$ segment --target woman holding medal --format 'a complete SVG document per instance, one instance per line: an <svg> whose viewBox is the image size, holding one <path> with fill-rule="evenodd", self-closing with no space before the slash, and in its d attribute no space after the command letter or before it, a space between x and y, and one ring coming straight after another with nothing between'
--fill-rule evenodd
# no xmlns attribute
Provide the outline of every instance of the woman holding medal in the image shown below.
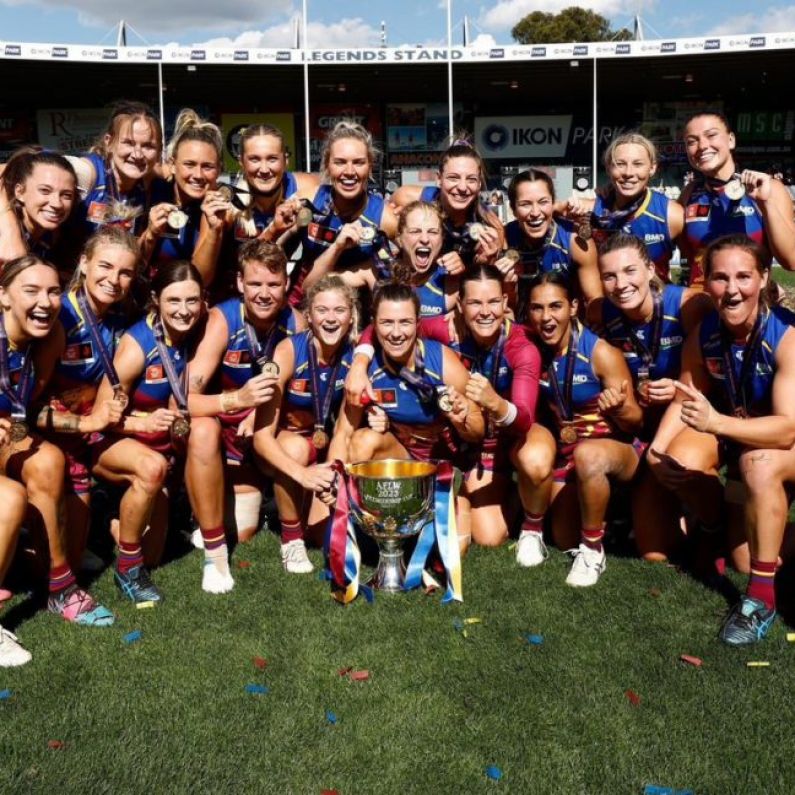
<svg viewBox="0 0 795 795"><path fill-rule="evenodd" d="M657 170L658 162L657 151L653 142L637 132L628 132L613 138L604 155L603 162L611 184L598 192L595 200L572 199L559 209L576 223L580 237L592 236L599 247L612 234L621 233L635 235L646 245L659 279L666 283L670 281L669 265L675 242L681 234L684 224L684 215L681 205L671 200L662 193L651 189L650 182Z"/></svg>
<svg viewBox="0 0 795 795"><path fill-rule="evenodd" d="M702 260L705 247L712 241L724 235L743 233L767 248L771 255L786 269L795 271L795 223L792 200L783 183L763 172L747 170L738 172L733 153L736 143L735 136L724 117L720 113L704 112L691 117L684 129L684 138L688 159L696 174L696 179L686 186L679 200L685 208L684 231L682 238L683 254L688 258L689 284L702 284L704 280Z"/></svg>
<svg viewBox="0 0 795 795"><path fill-rule="evenodd" d="M540 170L530 169L517 174L512 180L508 190L509 202L516 219L505 226L506 252L494 263L505 275L507 284L516 287L509 297L518 322L525 322L527 314L527 295L530 282L537 273L559 271L577 286L586 303L602 295L598 270L595 244L590 238L586 240L576 232L570 222L554 220L553 213L555 198L554 184L548 174Z"/></svg>
<svg viewBox="0 0 795 795"><path fill-rule="evenodd" d="M273 399L280 369L274 360L274 352L280 341L306 328L304 318L287 304L288 275L285 252L276 244L254 239L240 247L237 283L240 296L225 300L210 310L205 331L190 364L190 411L194 421L188 448L186 478L194 496L194 512L201 527L213 527L224 523L224 505L228 508L227 526L235 526L238 540L249 541L258 530L262 497L262 465L251 448L256 408Z"/></svg>
<svg viewBox="0 0 795 795"><path fill-rule="evenodd" d="M602 543L612 480L628 484L637 472L640 456L632 440L642 423L642 412L635 399L630 372L621 353L577 321L577 300L571 297L571 286L560 273L549 272L538 275L532 283L529 296L529 320L540 342L543 369L541 393L551 414L550 427L555 429L557 444L550 437L537 439L536 462L549 461L547 476L528 486L528 500L535 501L539 547L543 542L540 531L546 509L551 507L552 536L560 548L567 549L580 541L566 583L578 587L594 586L607 565ZM571 530L580 527L579 538Z"/></svg>
<svg viewBox="0 0 795 795"><path fill-rule="evenodd" d="M605 239L599 250L599 266L605 297L589 303L588 314L592 329L599 329L599 335L622 351L632 376L637 399L643 411L643 427L638 437L647 443L652 439L663 414L676 394L675 380L679 377L684 340L713 308L712 300L700 291L660 282L648 249L640 238L617 231ZM632 488L633 523L636 544L641 555L648 561L665 560L676 547L679 513L662 492L661 487L644 466Z"/></svg>
<svg viewBox="0 0 795 795"><path fill-rule="evenodd" d="M304 294L303 280L313 270L315 261L329 249L333 249L333 267L337 270L350 268L361 262L371 262L383 245L383 237L393 238L397 228L397 217L382 195L370 189L369 183L378 153L369 132L359 124L348 120L341 120L329 133L322 148L321 159L324 180L311 202L312 220L300 231L303 254L301 269L290 295L290 303L294 306L300 305ZM334 244L340 236L345 238L345 246L340 248Z"/></svg>
<svg viewBox="0 0 795 795"><path fill-rule="evenodd" d="M442 155L438 173L438 187L424 187L417 185L402 186L393 195L391 201L401 210L417 200L438 203L444 218L444 240L440 264L452 275L460 274L470 264L494 263L504 245L504 235L502 225L496 215L480 204L480 194L487 182L484 162L479 152L466 138L458 137Z"/></svg>
<svg viewBox="0 0 795 795"><path fill-rule="evenodd" d="M216 125L201 119L192 109L183 109L177 117L174 134L168 146L169 179L156 179L152 186L152 205L147 228L140 239L144 260L148 263L151 277L162 263L174 260L189 260L200 270L205 285L212 285L223 238L224 216L231 206L231 188L216 190L216 181L220 172L223 149L223 138L220 130Z"/></svg>
<svg viewBox="0 0 795 795"><path fill-rule="evenodd" d="M387 249L382 249L373 260L359 263L338 273L344 283L353 288L366 288L372 293L380 282L390 278L400 283L411 285L420 298L420 318L449 314L455 308L458 291L458 277L449 275L439 261L443 238L443 221L437 205L417 200L404 208L399 217L395 242L400 251L399 258L394 262ZM356 236L351 227L344 227L328 250L318 258L304 282L304 288L308 290L334 269L342 253L357 244Z"/></svg>
<svg viewBox="0 0 795 795"><path fill-rule="evenodd" d="M64 540L67 535L61 524L64 483L64 456L56 446L30 433L28 414L32 399L43 390L52 373L58 354L52 331L57 321L61 302L58 275L53 266L31 255L6 262L0 278L0 416L9 420L7 442L0 450L0 465L4 475L23 484L34 522L43 524L49 548L49 587L48 610L78 625L101 627L113 624L113 614L97 603L77 583L65 553Z"/></svg>
<svg viewBox="0 0 795 795"><path fill-rule="evenodd" d="M280 370L276 397L261 408L254 440L254 447L274 479L274 491L281 524L281 554L284 567L288 573L309 573L314 569L306 553L305 535L317 543L322 537L329 509L316 497L329 491L335 481L335 471L325 462L336 415L343 398L345 377L351 362L352 350L350 335L356 324L354 294L336 274L330 274L320 280L307 294L308 329L279 342L273 360Z"/></svg>
<svg viewBox="0 0 795 795"><path fill-rule="evenodd" d="M775 575L789 506L786 485L795 481L795 409L792 398L795 381L795 315L779 307L769 307L765 295L770 276L770 257L760 245L745 235L730 235L712 242L704 252L705 289L716 306L686 342L676 399L665 414L648 453L648 461L658 479L684 502L708 533L717 534L723 519L723 488L716 473L723 459L728 463L730 476L738 468L745 488L745 528L750 554L750 576L746 592L729 614L718 636L727 644L735 646L753 644L764 637L776 616Z"/></svg>
<svg viewBox="0 0 795 795"><path fill-rule="evenodd" d="M62 451L66 458L66 506L70 535L67 553L72 565L78 566L83 554L90 523L90 471L93 463L90 437L119 421L127 403L127 396L121 387L112 364L113 354L127 324L127 314L122 308L134 283L140 259L140 248L131 234L119 227L107 226L88 239L70 289L62 298L59 320L53 331L54 345L58 353L57 365L44 393L49 403L38 417L38 426ZM95 399L102 377L107 374L114 388L112 399L95 409ZM119 567L124 567L120 556Z"/></svg>
<svg viewBox="0 0 795 795"><path fill-rule="evenodd" d="M184 454L191 426L188 411L188 359L195 331L204 311L201 276L189 262L175 261L161 267L152 282L151 312L130 327L120 340L113 363L121 388L130 399L127 412L111 434L100 444L94 474L116 484L127 484L120 517L120 556L134 555L141 560L141 540L148 522L156 535L162 535L162 529L151 515L170 468L177 457ZM230 591L234 584L230 572L222 522L218 527L207 529L203 589L215 593ZM95 409L112 398L113 386L106 374L97 393ZM145 594L133 588L127 595L136 602L156 600L144 598ZM188 482L189 497L194 498Z"/></svg>
<svg viewBox="0 0 795 795"><path fill-rule="evenodd" d="M80 232L85 239L104 224L119 224L137 235L143 232L150 203L149 188L160 158L163 139L160 123L150 108L143 103L124 101L114 108L105 131L89 153L80 157L68 157L77 174L81 200L77 215L82 227Z"/></svg>
<svg viewBox="0 0 795 795"><path fill-rule="evenodd" d="M68 232L68 222L77 205L77 178L71 164L61 155L32 148L25 148L14 153L4 168L0 193L0 264L29 253L57 264L60 270L67 271L72 262L70 249L73 242Z"/></svg>

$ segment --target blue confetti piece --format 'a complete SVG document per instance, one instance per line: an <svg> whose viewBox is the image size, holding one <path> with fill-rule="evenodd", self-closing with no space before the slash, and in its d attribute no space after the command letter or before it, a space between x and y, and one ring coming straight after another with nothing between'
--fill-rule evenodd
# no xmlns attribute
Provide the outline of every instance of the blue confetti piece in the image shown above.
<svg viewBox="0 0 795 795"><path fill-rule="evenodd" d="M375 600L375 592L370 586L360 585L360 590L366 599L367 603L372 604Z"/></svg>
<svg viewBox="0 0 795 795"><path fill-rule="evenodd" d="M250 694L255 695L262 695L266 694L270 691L266 686L258 684L247 684L245 687L245 691Z"/></svg>
<svg viewBox="0 0 795 795"><path fill-rule="evenodd" d="M462 631L464 627L464 622L460 619L453 619L453 624L454 628L458 631Z"/></svg>
<svg viewBox="0 0 795 795"><path fill-rule="evenodd" d="M7 700L9 700L13 694L11 690L7 689L3 689L5 690L0 691L0 701Z"/></svg>
<svg viewBox="0 0 795 795"><path fill-rule="evenodd" d="M327 721L332 725L336 725L337 721L337 717L334 712L330 710L326 710L325 716Z"/></svg>
<svg viewBox="0 0 795 795"><path fill-rule="evenodd" d="M544 636L537 634L526 634L525 638L528 643L532 645L539 645L543 644L544 640Z"/></svg>
<svg viewBox="0 0 795 795"><path fill-rule="evenodd" d="M136 630L129 633L123 637L123 642L128 645L134 643L138 641L142 638L142 633L140 630Z"/></svg>
<svg viewBox="0 0 795 795"><path fill-rule="evenodd" d="M644 789L644 795L674 795L674 789L672 788L655 785L647 785Z"/></svg>
<svg viewBox="0 0 795 795"><path fill-rule="evenodd" d="M496 766L492 765L485 768L485 773L488 778L492 780L498 781L502 778L503 774L500 768Z"/></svg>

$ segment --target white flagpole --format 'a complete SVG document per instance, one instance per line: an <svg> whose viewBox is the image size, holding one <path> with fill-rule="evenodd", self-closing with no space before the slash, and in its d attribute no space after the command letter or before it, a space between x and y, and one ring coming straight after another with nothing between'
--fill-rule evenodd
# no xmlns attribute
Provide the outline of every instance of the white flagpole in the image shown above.
<svg viewBox="0 0 795 795"><path fill-rule="evenodd" d="M308 23L307 0L303 0L302 42L303 57L304 65L304 102L305 124L305 154L306 158L305 169L307 172L311 172L311 157L310 124L309 77L308 50L307 40L308 32Z"/></svg>
<svg viewBox="0 0 795 795"><path fill-rule="evenodd" d="M453 123L454 110L453 89L452 41L452 0L447 0L447 45L448 67L448 117L449 133L451 142L454 134Z"/></svg>

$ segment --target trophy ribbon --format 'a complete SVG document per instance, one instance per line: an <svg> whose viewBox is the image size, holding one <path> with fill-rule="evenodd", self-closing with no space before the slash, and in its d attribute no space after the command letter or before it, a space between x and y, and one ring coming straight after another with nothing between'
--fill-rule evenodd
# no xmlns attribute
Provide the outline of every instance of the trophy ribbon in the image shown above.
<svg viewBox="0 0 795 795"><path fill-rule="evenodd" d="M359 593L361 557L350 510L348 488L348 477L343 463L337 460L331 465L338 477L336 502L328 523L325 542L325 552L331 577L332 597L342 604L348 604L354 600Z"/></svg>

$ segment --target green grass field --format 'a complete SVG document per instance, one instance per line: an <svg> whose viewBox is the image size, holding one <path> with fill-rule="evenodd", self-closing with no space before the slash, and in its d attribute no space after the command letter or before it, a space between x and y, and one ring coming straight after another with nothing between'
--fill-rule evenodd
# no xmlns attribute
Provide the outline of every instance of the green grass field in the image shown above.
<svg viewBox="0 0 795 795"><path fill-rule="evenodd" d="M791 793L795 784L792 717L795 710L795 644L787 644L782 622L760 648L736 651L722 647L715 637L726 602L673 568L613 556L598 587L582 592L564 586L568 560L558 551L539 570L518 570L511 549L473 550L465 561L465 604L442 606L438 595L408 594L340 607L329 599L328 584L315 577L286 576L278 561L278 540L267 532L235 552L236 589L226 598L200 592L201 552L194 551L155 572L168 601L156 610L137 610L117 597L109 571L96 582L95 593L118 612L117 626L99 631L72 627L43 612L24 618L26 603L19 597L2 617L35 655L32 663L22 669L0 669L0 687L13 693L0 703L0 793L249 793L462 793L642 793L649 783L706 793ZM368 669L366 682L340 676L339 668ZM704 659L701 669L678 661L683 652ZM454 627L454 619L481 618L467 627L468 637ZM244 687L251 683L268 686L268 694L251 696ZM485 768L499 766L502 780L488 780ZM128 646L122 637L138 629L142 639ZM769 660L769 668L747 668L748 660ZM526 642L527 632L544 636L541 646ZM252 664L256 655L268 659L264 671ZM50 740L62 741L62 749L49 749ZM641 697L634 706L625 691Z"/></svg>

